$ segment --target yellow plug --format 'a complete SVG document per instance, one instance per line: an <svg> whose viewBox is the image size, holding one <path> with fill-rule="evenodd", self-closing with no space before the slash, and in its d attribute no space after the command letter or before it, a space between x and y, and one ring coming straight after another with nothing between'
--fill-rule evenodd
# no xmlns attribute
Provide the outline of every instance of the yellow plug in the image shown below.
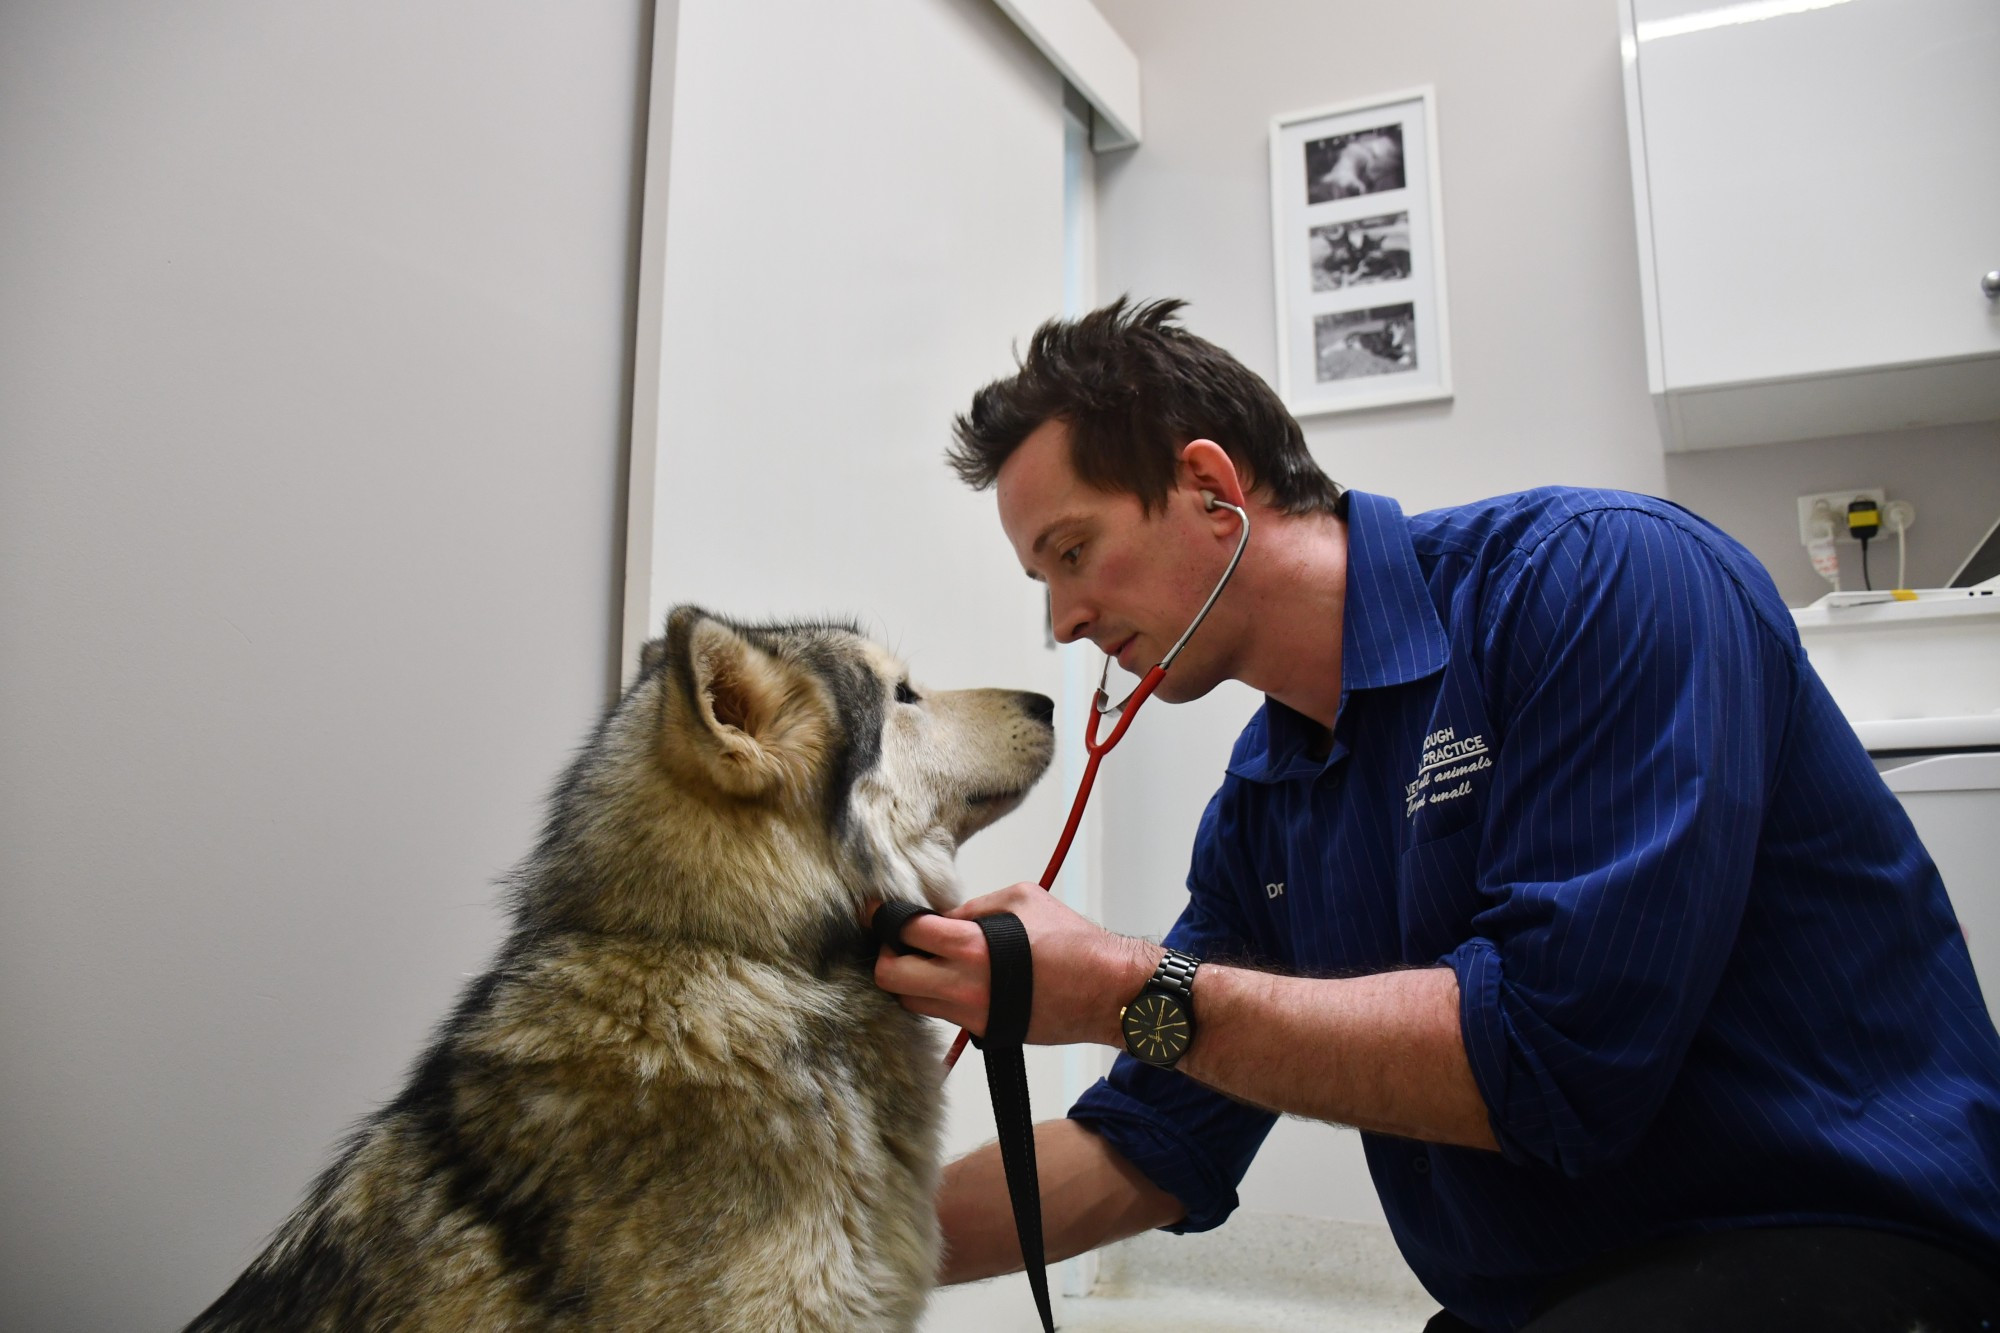
<svg viewBox="0 0 2000 1333"><path fill-rule="evenodd" d="M1873 499L1859 498L1850 503L1847 508L1847 525L1851 536L1863 543L1870 541L1880 531L1881 517L1879 506Z"/></svg>

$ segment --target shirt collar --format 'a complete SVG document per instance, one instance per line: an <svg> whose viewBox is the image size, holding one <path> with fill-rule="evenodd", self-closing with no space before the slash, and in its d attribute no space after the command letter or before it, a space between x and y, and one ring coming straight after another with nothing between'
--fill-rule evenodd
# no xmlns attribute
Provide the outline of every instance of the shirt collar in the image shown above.
<svg viewBox="0 0 2000 1333"><path fill-rule="evenodd" d="M1407 520L1395 499L1349 490L1344 495L1348 542L1342 649L1342 703L1350 692L1409 683L1440 671L1448 661L1449 645L1416 555ZM1227 772L1253 781L1274 782L1320 770L1345 750L1338 742L1328 762L1311 760L1306 749L1311 725L1293 710L1268 698L1238 744Z"/></svg>
<svg viewBox="0 0 2000 1333"><path fill-rule="evenodd" d="M1389 497L1347 491L1348 549L1342 648L1343 692L1409 683L1440 671L1449 659L1448 643L1411 538L1409 524L1397 502Z"/></svg>

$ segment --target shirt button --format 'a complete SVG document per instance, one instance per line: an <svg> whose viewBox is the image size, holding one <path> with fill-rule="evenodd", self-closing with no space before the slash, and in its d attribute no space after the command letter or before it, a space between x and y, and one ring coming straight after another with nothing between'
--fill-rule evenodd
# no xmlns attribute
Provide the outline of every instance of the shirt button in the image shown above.
<svg viewBox="0 0 2000 1333"><path fill-rule="evenodd" d="M1412 1159L1412 1168L1419 1176L1427 1176L1431 1170L1431 1163L1429 1157L1420 1155Z"/></svg>

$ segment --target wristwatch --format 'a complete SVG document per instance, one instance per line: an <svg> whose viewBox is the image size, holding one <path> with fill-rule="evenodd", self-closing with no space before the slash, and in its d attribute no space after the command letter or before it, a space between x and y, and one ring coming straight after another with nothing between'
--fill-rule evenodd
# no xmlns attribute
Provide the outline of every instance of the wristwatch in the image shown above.
<svg viewBox="0 0 2000 1333"><path fill-rule="evenodd" d="M1195 1032L1191 984L1201 960L1170 947L1142 991L1119 1012L1125 1049L1137 1060L1162 1068L1172 1068L1187 1051Z"/></svg>

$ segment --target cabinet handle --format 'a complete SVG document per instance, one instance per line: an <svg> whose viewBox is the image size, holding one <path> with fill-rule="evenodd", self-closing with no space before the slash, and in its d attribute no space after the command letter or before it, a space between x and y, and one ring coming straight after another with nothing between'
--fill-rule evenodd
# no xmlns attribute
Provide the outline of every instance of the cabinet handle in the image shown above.
<svg viewBox="0 0 2000 1333"><path fill-rule="evenodd" d="M1989 300L2000 299L2000 269L1987 272L1981 279L1981 289Z"/></svg>

